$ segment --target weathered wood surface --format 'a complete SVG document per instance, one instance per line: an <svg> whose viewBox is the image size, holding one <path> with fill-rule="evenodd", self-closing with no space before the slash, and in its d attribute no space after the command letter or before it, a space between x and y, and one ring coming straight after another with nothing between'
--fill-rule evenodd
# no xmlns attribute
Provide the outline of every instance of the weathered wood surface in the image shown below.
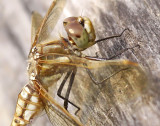
<svg viewBox="0 0 160 126"><path fill-rule="evenodd" d="M116 98L117 94L116 95L113 89L115 87L110 87L109 92L107 92L105 98L107 99L106 106L104 113L100 112L97 119L97 123L103 125L113 125L117 126L122 125L150 126L152 125L156 126L160 125L160 113L159 115L160 107L160 76L159 78L160 70L160 57L159 55L160 45L159 41L160 37L160 4L159 0L143 0L145 1L133 0L128 1L118 0L114 1L108 0L89 0L87 1L83 0L75 1L68 0L68 2L61 19L57 25L60 28L59 33L63 32L62 23L63 18L70 16L77 16L82 15L90 17L96 29L97 39L120 33L124 28L128 28L132 30L132 32L126 33L120 38L110 40L105 43L101 43L88 50L88 54L93 55L95 54L95 50L99 50L103 57L110 57L120 50L134 45L139 43L141 47L140 49L135 48L134 50L128 51L117 57L117 58L126 59L137 62L143 66L150 76L151 81L148 85L148 90L146 94L138 97L133 101L129 103L119 103ZM29 51L30 43L31 11L36 10L44 15L48 8L52 0L45 1L43 0L7 0L9 1L1 0L0 3L0 53L0 95L1 99L0 106L0 119L1 125L10 125L15 109L17 96L21 89L27 82L27 75L26 71L27 61L27 56ZM46 117L47 116L39 116L32 126L40 125L38 126L51 125ZM100 103L104 101L97 101Z"/></svg>

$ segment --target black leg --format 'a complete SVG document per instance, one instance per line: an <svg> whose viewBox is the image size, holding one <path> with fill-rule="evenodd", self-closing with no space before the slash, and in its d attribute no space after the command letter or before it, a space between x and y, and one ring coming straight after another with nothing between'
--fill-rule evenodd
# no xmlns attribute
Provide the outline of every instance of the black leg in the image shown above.
<svg viewBox="0 0 160 126"><path fill-rule="evenodd" d="M68 101L70 93L74 80L77 70L77 68L75 68L72 73L70 79L67 91L65 97L64 104L64 108L67 109L68 108L68 104L69 100ZM77 112L81 109L79 107L74 104L74 105L78 110L74 113L77 114Z"/></svg>
<svg viewBox="0 0 160 126"><path fill-rule="evenodd" d="M68 78L72 72L73 71L69 71L69 73L68 71L65 77L60 85L59 90L58 88L57 94L60 98L64 99L65 98L61 95L63 87L64 87L64 85L66 82Z"/></svg>
<svg viewBox="0 0 160 126"><path fill-rule="evenodd" d="M131 31L127 28L125 29L120 33L122 34L110 36L102 39L96 40L95 43L97 43L105 40L114 38L121 37L126 30Z"/></svg>
<svg viewBox="0 0 160 126"><path fill-rule="evenodd" d="M132 47L126 48L122 50L121 50L114 55L109 58L102 58L94 57L86 56L85 58L92 60L98 60L96 61L106 60L110 60L120 55L128 50L130 50L136 47L140 48L140 45L138 44Z"/></svg>
<svg viewBox="0 0 160 126"><path fill-rule="evenodd" d="M94 84L99 85L97 84L102 84L103 82L108 80L109 79L113 76L117 74L122 71L129 69L130 68L127 68L121 69L115 72L107 77L100 81L97 81L89 69L86 68L86 70L89 76L93 82Z"/></svg>
<svg viewBox="0 0 160 126"><path fill-rule="evenodd" d="M130 49L132 49L136 47L139 47L140 49L140 45L138 43L137 45L129 48L124 49L120 51L116 54L109 58L104 58L92 57L86 56L85 58L92 60L102 61L103 60L110 60L120 55L126 51ZM121 69L115 72L109 76L105 78L101 81L97 81L89 69L86 68L86 70L91 79L96 85L101 84L105 81L107 80L118 73L124 70L130 69L128 68Z"/></svg>
<svg viewBox="0 0 160 126"><path fill-rule="evenodd" d="M70 92L74 79L76 72L77 71L73 70L68 72L60 85L60 86L57 92L57 95L64 100L64 107L67 111L68 106L68 102L69 103L78 109L77 110L75 113L76 115L77 113L80 109L79 107L70 101L68 100ZM64 87L64 85L69 77L70 75L71 73L71 77L70 80L66 94L66 96L64 97L61 95L63 87Z"/></svg>
<svg viewBox="0 0 160 126"><path fill-rule="evenodd" d="M113 59L118 56L127 51L127 50L131 50L136 47L140 48L140 45L138 44L132 47L126 48L122 50L121 50L117 53L109 58L107 59L109 60Z"/></svg>

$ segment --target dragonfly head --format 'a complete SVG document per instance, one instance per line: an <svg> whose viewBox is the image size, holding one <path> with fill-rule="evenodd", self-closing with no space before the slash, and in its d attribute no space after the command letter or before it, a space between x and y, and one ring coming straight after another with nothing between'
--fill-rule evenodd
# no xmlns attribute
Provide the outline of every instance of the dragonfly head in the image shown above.
<svg viewBox="0 0 160 126"><path fill-rule="evenodd" d="M76 46L78 50L82 51L83 50L84 50L89 47L95 44L95 36L96 38L94 28L89 18L85 17L68 17L70 18L66 18L63 22L64 27L68 35L69 40L71 44Z"/></svg>

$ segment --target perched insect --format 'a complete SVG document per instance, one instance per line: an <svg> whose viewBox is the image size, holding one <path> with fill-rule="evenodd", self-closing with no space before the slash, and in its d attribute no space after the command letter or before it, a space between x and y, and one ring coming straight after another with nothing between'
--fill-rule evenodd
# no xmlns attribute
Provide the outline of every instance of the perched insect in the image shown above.
<svg viewBox="0 0 160 126"><path fill-rule="evenodd" d="M66 31L68 35L68 39L61 37L60 40L48 41L48 38L50 38L50 34L54 27L62 11L65 4L65 0L54 0L51 5L47 13L44 18L38 13L34 12L32 16L32 37L31 41L32 43L30 52L28 58L28 68L29 80L28 84L24 86L18 97L16 109L13 120L11 126L17 126L21 125L25 126L30 124L31 119L36 118L43 109L47 114L51 123L55 126L81 126L86 124L81 122L67 111L68 103L72 105L78 109L76 113L81 109L78 106L69 100L70 91L73 83L80 85L82 83L77 80L77 82L75 76L79 76L78 80L87 80L87 83L92 83L99 84L103 83L113 76L123 71L127 71L129 75L134 73L127 70L130 69L136 69L135 73L138 73L140 77L144 73L139 66L135 63L125 60L107 60L102 58L92 57L84 55L81 51L82 51L95 44L100 41L116 37L120 37L122 35L113 36L103 39L95 41L95 32L92 24L90 20L86 17L70 17L64 20L63 24ZM61 78L63 74L65 74L64 78L57 93L64 101L64 107L60 106L52 97L48 92L49 88L53 85ZM68 78L70 78L68 88L64 98L61 94L62 90ZM107 76L105 72L102 71L107 71ZM85 73L89 76L84 76ZM139 81L138 77L136 81ZM129 80L132 81L132 79Z"/></svg>

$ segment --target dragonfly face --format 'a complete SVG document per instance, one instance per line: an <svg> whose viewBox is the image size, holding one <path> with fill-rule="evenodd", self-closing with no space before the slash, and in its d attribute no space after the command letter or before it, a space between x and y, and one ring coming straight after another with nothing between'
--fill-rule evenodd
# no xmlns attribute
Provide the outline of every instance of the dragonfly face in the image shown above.
<svg viewBox="0 0 160 126"><path fill-rule="evenodd" d="M95 44L95 37L96 39L94 28L89 18L85 17L68 17L70 18L66 18L63 22L64 27L68 35L70 43L76 46L79 51L85 50L87 48Z"/></svg>

